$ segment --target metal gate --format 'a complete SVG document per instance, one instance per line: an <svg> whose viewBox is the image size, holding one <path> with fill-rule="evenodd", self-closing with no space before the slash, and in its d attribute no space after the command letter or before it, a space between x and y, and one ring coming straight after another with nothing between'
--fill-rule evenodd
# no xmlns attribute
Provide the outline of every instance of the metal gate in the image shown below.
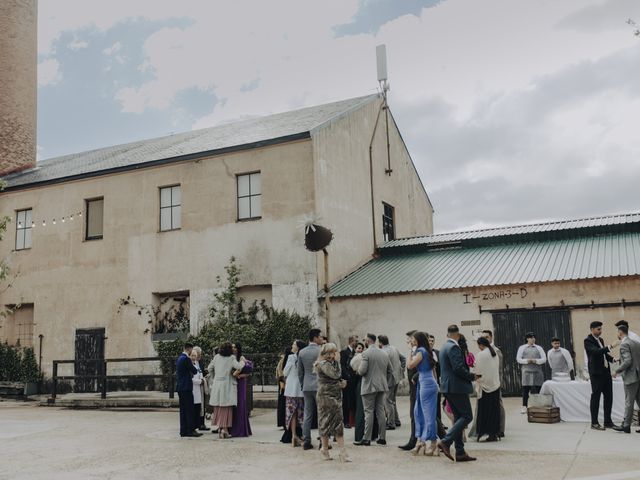
<svg viewBox="0 0 640 480"><path fill-rule="evenodd" d="M536 343L542 347L546 353L550 348L551 338L558 337L563 347L574 353L571 329L570 310L561 309L557 310L493 312L494 340L495 344L501 349L504 358L502 387L504 395L521 395L521 374L520 367L515 360L519 346L525 343L524 335L528 332L533 332L536 337ZM547 363L545 367L545 378L550 379L550 370Z"/></svg>
<svg viewBox="0 0 640 480"><path fill-rule="evenodd" d="M77 329L75 336L75 375L79 376L100 375L104 366L104 352L105 328L97 328L95 329ZM79 378L75 380L75 392L97 392L99 385L98 378Z"/></svg>

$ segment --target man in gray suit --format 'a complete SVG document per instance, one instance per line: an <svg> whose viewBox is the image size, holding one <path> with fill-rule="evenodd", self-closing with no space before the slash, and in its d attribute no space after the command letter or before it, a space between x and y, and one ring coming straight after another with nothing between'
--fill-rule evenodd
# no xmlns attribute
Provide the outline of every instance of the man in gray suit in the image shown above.
<svg viewBox="0 0 640 480"><path fill-rule="evenodd" d="M406 358L400 354L396 347L390 345L387 335L378 335L378 342L379 346L389 357L393 375L388 381L388 393L386 399L386 411L387 421L386 430L395 430L396 426L401 426L396 404L396 395L399 383L404 378L403 371L406 365Z"/></svg>
<svg viewBox="0 0 640 480"><path fill-rule="evenodd" d="M354 443L354 445L370 446L374 419L374 411L378 423L379 431L378 444L386 446L386 418L385 411L386 395L388 391L388 379L392 378L393 374L390 360L388 355L376 346L376 336L372 334L367 334L366 342L368 347L362 355L362 360L357 373L362 376L361 385L361 391L365 420L365 431L362 440Z"/></svg>
<svg viewBox="0 0 640 480"><path fill-rule="evenodd" d="M298 352L298 376L302 389L304 397L303 447L306 451L313 448L311 441L311 430L313 419L317 411L316 397L317 389L317 377L313 367L318 358L320 352L321 334L321 329L311 329L309 332L309 345Z"/></svg>
<svg viewBox="0 0 640 480"><path fill-rule="evenodd" d="M618 374L622 374L625 391L625 417L621 426L612 426L614 430L626 433L631 433L631 425L635 401L640 407L640 343L630 340L628 333L628 326L621 324L618 328L618 337L621 341L620 346L620 365L612 375L615 378ZM636 432L640 433L640 429Z"/></svg>

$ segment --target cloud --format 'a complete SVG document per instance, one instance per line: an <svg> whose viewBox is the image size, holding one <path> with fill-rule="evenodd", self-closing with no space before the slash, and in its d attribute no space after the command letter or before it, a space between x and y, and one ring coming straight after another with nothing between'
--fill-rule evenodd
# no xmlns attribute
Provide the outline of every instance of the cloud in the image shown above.
<svg viewBox="0 0 640 480"><path fill-rule="evenodd" d="M216 0L184 3L153 0L124 1L67 0L63 11L54 0L40 0L41 58L58 60L66 76L55 89L67 92L65 97L42 96L44 108L52 109L39 140L49 153L57 152L51 142L76 150L207 126L247 116L261 115L376 92L375 45L387 44L392 110L436 208L436 227L441 231L473 225L490 225L556 217L584 216L638 208L630 181L638 176L640 149L635 127L640 96L637 86L640 44L624 21L630 16L640 20L637 1L565 0L540 8L540 3L523 0L485 0L480 7L466 0L389 2L348 0L322 3L298 0L255 2L248 16L246 5ZM89 46L75 52L65 46L73 42L87 42ZM66 112L81 91L83 96L77 111ZM59 131L60 115L65 115L65 131ZM88 84L96 87L89 93L81 89Z"/></svg>
<svg viewBox="0 0 640 480"><path fill-rule="evenodd" d="M599 33L605 31L620 30L620 28L628 18L640 18L640 4L635 0L609 0L603 2L587 5L575 11L560 19L556 24L557 28L572 29L579 32L592 33Z"/></svg>
<svg viewBox="0 0 640 480"><path fill-rule="evenodd" d="M66 45L68 48L74 51L80 50L88 47L90 45L85 41L75 40Z"/></svg>
<svg viewBox="0 0 640 480"><path fill-rule="evenodd" d="M58 61L54 59L48 59L41 61L38 65L38 86L41 87L54 85L62 80L62 74L59 69L60 65Z"/></svg>
<svg viewBox="0 0 640 480"><path fill-rule="evenodd" d="M420 18L422 9L437 6L442 0L403 0L401 3L396 0L360 0L358 9L348 23L341 24L334 27L335 34L338 36L362 34L363 33L374 34L378 32L381 26L395 19L404 15L413 15Z"/></svg>
<svg viewBox="0 0 640 480"><path fill-rule="evenodd" d="M528 87L495 96L476 106L472 114L462 121L456 117L454 106L441 99L397 105L407 126L404 134L412 152L422 152L425 157L418 159L421 176L427 185L438 215L437 227L439 231L459 229L467 225L492 226L511 223L521 223L523 219L566 218L639 210L634 181L640 177L640 138L637 134L637 113L640 108L640 48L629 48L599 60L583 62L533 80Z"/></svg>

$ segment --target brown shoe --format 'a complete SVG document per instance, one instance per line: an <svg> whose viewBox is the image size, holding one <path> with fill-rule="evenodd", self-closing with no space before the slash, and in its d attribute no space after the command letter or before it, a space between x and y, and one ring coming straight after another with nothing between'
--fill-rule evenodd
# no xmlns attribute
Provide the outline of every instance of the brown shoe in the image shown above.
<svg viewBox="0 0 640 480"><path fill-rule="evenodd" d="M452 455L450 451L450 447L440 440L437 443L437 448L448 458L452 461L454 461L454 457Z"/></svg>
<svg viewBox="0 0 640 480"><path fill-rule="evenodd" d="M470 456L466 453L462 455L456 455L456 462L465 462L476 461L476 458Z"/></svg>

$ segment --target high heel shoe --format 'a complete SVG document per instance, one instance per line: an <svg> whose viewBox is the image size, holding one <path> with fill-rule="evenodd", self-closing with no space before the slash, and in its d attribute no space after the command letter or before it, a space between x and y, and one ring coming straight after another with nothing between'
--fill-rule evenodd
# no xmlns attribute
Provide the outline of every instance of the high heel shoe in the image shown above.
<svg viewBox="0 0 640 480"><path fill-rule="evenodd" d="M436 444L435 442L431 444L430 448L424 450L423 455L426 456L440 456L440 451L437 447L437 442Z"/></svg>
<svg viewBox="0 0 640 480"><path fill-rule="evenodd" d="M294 448L302 445L302 440L298 437L297 436L292 439L292 445Z"/></svg>
<svg viewBox="0 0 640 480"><path fill-rule="evenodd" d="M411 450L411 454L415 456L417 456L421 454L425 449L426 448L426 444L422 442L417 442L416 446Z"/></svg>
<svg viewBox="0 0 640 480"><path fill-rule="evenodd" d="M332 458L330 456L329 451L330 450L321 448L320 451L321 454L323 458L323 460L332 460Z"/></svg>
<svg viewBox="0 0 640 480"><path fill-rule="evenodd" d="M338 456L339 461L343 463L347 463L351 462L351 460L348 456L346 450L347 449L342 448L339 454L339 458Z"/></svg>

